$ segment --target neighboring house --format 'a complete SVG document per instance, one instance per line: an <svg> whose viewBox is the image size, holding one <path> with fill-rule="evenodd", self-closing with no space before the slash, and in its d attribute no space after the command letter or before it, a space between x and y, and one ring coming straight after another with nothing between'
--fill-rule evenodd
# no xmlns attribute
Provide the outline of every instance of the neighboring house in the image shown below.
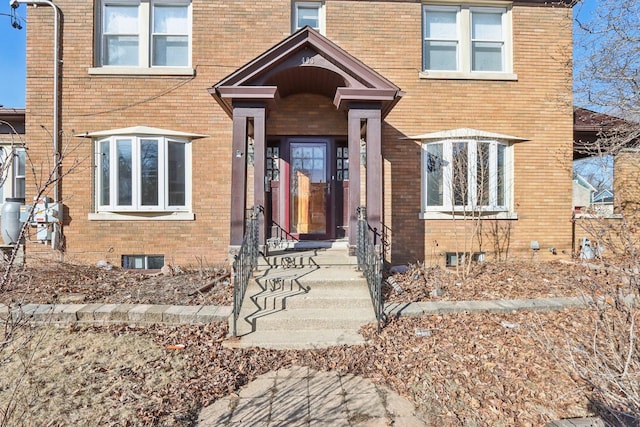
<svg viewBox="0 0 640 427"><path fill-rule="evenodd" d="M614 196L612 191L608 189L603 189L593 194L592 205L595 211L602 215L612 215L614 212Z"/></svg>
<svg viewBox="0 0 640 427"><path fill-rule="evenodd" d="M468 252L489 260L506 238L511 256L531 256L532 241L542 248L571 249L573 108L571 87L572 21L571 2L523 1L310 1L270 0L266 2L206 0L55 0L63 15L60 120L65 155L58 193L49 196L65 205L61 231L66 259L93 262L102 259L129 267L157 267L165 263L191 264L223 262L242 242L246 209L256 204L264 207L260 235L263 242L277 234L303 240L346 239L355 246L356 207L366 206L370 226L384 233L391 263L425 261L442 264ZM47 6L28 10L27 67L27 137L36 175L51 164L53 13ZM47 247L33 245L28 251L48 252Z"/></svg>
<svg viewBox="0 0 640 427"><path fill-rule="evenodd" d="M590 207L593 201L593 196L598 190L584 178L580 174L574 173L573 176L573 202L574 212L578 213Z"/></svg>
<svg viewBox="0 0 640 427"><path fill-rule="evenodd" d="M25 198L26 163L25 136L25 109L6 108L0 107L0 205L4 202L6 198Z"/></svg>

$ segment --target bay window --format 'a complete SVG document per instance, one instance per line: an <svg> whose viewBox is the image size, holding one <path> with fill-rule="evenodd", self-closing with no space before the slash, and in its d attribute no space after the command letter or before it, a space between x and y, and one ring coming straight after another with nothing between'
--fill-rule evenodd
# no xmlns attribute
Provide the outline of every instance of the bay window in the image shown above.
<svg viewBox="0 0 640 427"><path fill-rule="evenodd" d="M165 211L189 211L190 197L189 181L187 177L190 159L190 146L189 141L170 137L125 135L106 138L97 141L97 159L96 190L97 212Z"/></svg>
<svg viewBox="0 0 640 427"><path fill-rule="evenodd" d="M510 178L509 145L500 141L468 139L456 139L423 143L423 211L456 212L497 212L509 210L509 186Z"/></svg>

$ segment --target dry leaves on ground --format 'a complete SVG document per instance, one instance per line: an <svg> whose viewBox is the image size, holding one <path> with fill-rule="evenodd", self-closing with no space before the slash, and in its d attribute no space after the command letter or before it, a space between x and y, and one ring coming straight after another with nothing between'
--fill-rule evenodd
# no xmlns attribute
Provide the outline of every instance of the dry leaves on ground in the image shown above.
<svg viewBox="0 0 640 427"><path fill-rule="evenodd" d="M0 303L8 305L15 302L34 303L121 303L144 304L207 305L231 305L233 292L230 266L215 266L199 268L187 268L173 267L165 274L158 271L144 271L126 270L115 267L108 269L94 266L40 261L23 267L16 267L13 272L10 283L0 294Z"/></svg>
<svg viewBox="0 0 640 427"><path fill-rule="evenodd" d="M147 327L121 326L60 329L42 328L43 339L33 341L34 357L17 396L21 403L16 412L28 424L43 425L50 421L56 424L147 425L192 425L202 407L233 392L265 372L294 365L360 375L386 385L413 401L431 425L543 425L547 420L586 414L585 390L571 378L557 361L555 352L561 350L567 335L585 332L584 312L573 310L553 313L469 314L424 317L420 319L395 319L378 336L372 324L363 331L370 343L362 346L345 346L313 351L277 351L261 349L231 350L221 346L228 332L224 324L174 327L158 326ZM9 375L0 378L0 402L5 402L15 383ZM430 336L416 336L415 329L431 330ZM168 350L174 344L185 345L182 350ZM13 372L16 365L9 365L5 372Z"/></svg>
<svg viewBox="0 0 640 427"><path fill-rule="evenodd" d="M416 302L420 301L517 299L580 296L587 290L606 285L617 278L605 270L593 270L579 263L553 262L510 261L503 263L493 263L475 264L468 277L462 277L453 269L446 269L439 267L426 267L422 265L410 265L407 271L392 276L402 289L401 292L386 282L383 290L386 302Z"/></svg>

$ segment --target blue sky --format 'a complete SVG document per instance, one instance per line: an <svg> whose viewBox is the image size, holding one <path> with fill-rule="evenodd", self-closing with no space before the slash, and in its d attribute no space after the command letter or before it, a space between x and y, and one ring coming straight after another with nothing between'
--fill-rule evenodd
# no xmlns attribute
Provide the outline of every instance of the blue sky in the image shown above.
<svg viewBox="0 0 640 427"><path fill-rule="evenodd" d="M25 66L26 48L25 44L26 28L24 21L19 21L23 27L20 31L11 26L9 0L0 0L0 105L6 107L25 108ZM15 11L22 17L26 17L26 5L22 5Z"/></svg>
<svg viewBox="0 0 640 427"><path fill-rule="evenodd" d="M6 107L25 108L25 63L26 49L25 45L26 23L21 20L22 30L17 30L11 26L9 0L0 0L0 105ZM583 18L588 18L590 14L597 5L597 0L584 0L582 5L575 8L573 12L579 12ZM26 5L20 5L16 12L22 18L26 18ZM575 59L580 59L580 52L576 51L573 55Z"/></svg>

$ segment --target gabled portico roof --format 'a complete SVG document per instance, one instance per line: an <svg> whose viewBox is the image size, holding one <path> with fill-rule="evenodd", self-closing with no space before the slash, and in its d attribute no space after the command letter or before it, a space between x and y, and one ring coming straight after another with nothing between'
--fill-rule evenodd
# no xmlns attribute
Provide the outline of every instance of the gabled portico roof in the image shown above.
<svg viewBox="0 0 640 427"><path fill-rule="evenodd" d="M399 100L403 93L396 85L368 66L307 25L224 78L208 90L227 113L231 116L234 102L243 101L267 102L273 106L279 99L295 93L317 93L331 98L338 109L347 109L351 103L380 103L383 118Z"/></svg>

